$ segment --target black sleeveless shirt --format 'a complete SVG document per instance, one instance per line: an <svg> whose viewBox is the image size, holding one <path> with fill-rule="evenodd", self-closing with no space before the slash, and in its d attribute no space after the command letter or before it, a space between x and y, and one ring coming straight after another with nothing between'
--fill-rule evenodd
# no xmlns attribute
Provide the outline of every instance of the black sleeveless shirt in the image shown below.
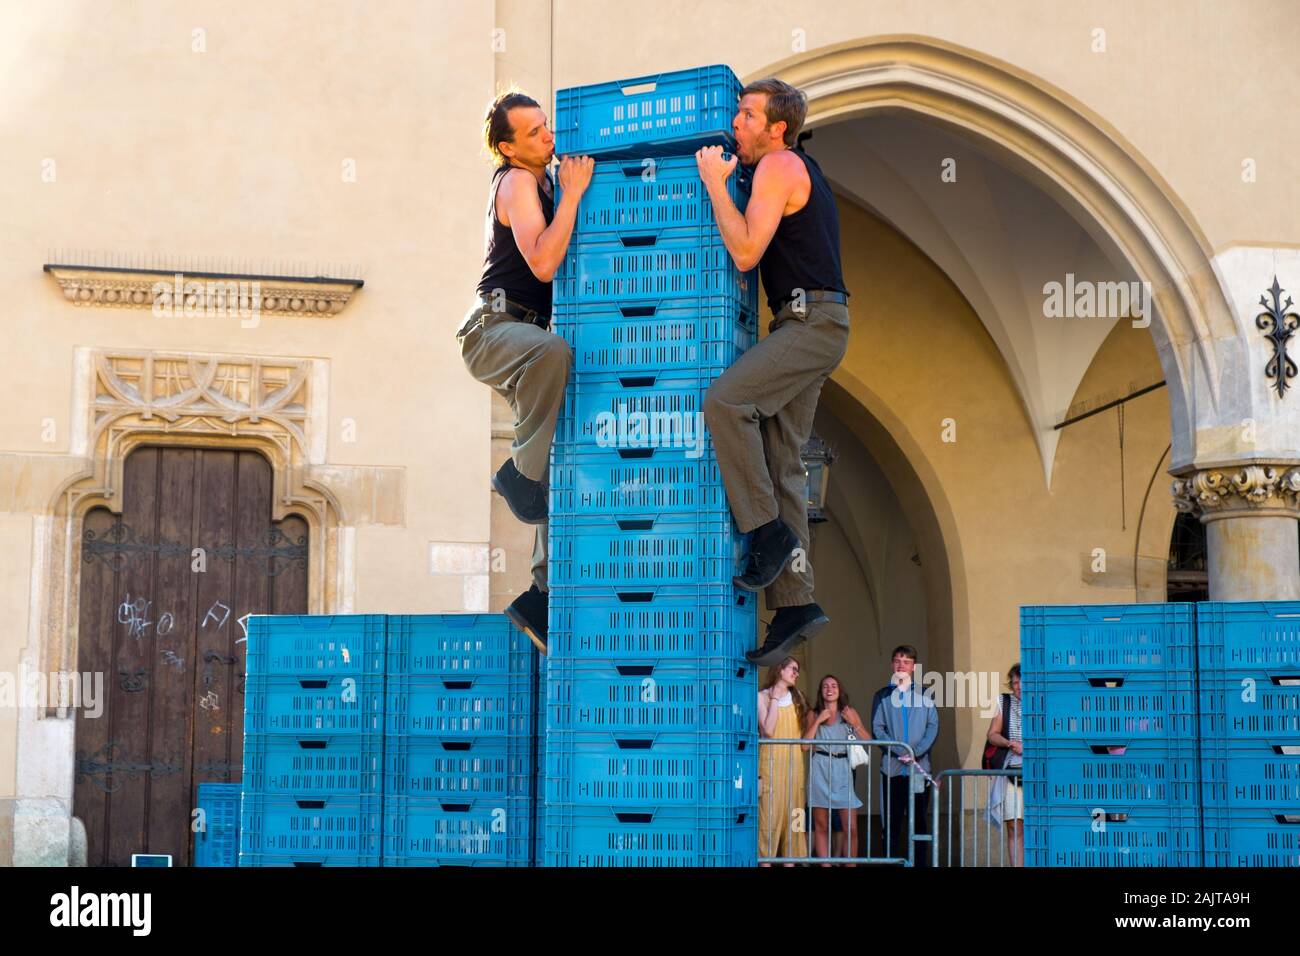
<svg viewBox="0 0 1300 956"><path fill-rule="evenodd" d="M485 261L477 292L490 299L495 289L502 289L507 298L543 315L550 316L552 303L552 284L538 280L517 246L511 227L502 225L496 213L496 199L498 188L506 173L518 167L503 165L494 170L489 197L485 238ZM551 225L554 213L553 195L547 195L539 181L537 188L546 224Z"/></svg>
<svg viewBox="0 0 1300 956"><path fill-rule="evenodd" d="M775 233L759 263L759 270L769 307L774 315L780 310L782 300L792 297L793 289L847 291L842 277L838 212L832 191L817 163L799 147L793 151L804 162L810 179L810 192L806 204L798 211L781 219Z"/></svg>

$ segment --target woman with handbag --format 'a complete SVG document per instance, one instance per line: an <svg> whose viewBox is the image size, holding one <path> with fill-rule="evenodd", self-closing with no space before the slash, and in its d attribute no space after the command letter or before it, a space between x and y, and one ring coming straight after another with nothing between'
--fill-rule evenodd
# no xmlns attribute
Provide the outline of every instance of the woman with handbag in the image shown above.
<svg viewBox="0 0 1300 956"><path fill-rule="evenodd" d="M1021 669L1018 662L1008 672L1009 693L1000 695L997 712L992 719L987 735L987 743L982 764L984 769L1011 769L1023 766L1023 752L1021 740ZM1012 866L1022 867L1024 843L1023 832L1024 808L1022 775L996 777L989 796L988 818L1005 829L1008 854Z"/></svg>
<svg viewBox="0 0 1300 956"><path fill-rule="evenodd" d="M842 831L834 835L834 857L857 856L854 821L856 809L862 805L855 792L853 774L855 762L866 762L865 748L852 744L827 745L814 743L809 786L809 801L813 815L815 856L828 857L828 832L830 828L830 810L838 810ZM848 696L835 676L828 674L821 679L815 705L805 718L804 737L818 742L868 740L872 737L857 713L849 704Z"/></svg>

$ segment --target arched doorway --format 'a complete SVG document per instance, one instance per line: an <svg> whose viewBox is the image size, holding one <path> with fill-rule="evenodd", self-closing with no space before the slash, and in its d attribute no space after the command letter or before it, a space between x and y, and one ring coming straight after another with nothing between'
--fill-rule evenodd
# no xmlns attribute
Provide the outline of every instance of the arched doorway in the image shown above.
<svg viewBox="0 0 1300 956"><path fill-rule="evenodd" d="M121 514L99 507L86 514L81 544L78 671L105 674L103 708L98 717L77 714L74 813L86 826L89 865L129 865L131 853L170 853L176 866L190 863L192 813L197 783L238 781L241 777L246 619L250 613L301 613L307 610L308 525L298 514L272 521L272 469L266 458L252 450L146 446L135 449L124 462Z"/></svg>

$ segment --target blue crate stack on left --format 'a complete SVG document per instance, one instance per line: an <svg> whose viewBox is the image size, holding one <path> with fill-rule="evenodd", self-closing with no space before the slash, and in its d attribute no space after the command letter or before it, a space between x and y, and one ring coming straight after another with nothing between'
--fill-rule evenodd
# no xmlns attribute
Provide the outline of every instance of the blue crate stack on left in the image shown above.
<svg viewBox="0 0 1300 956"><path fill-rule="evenodd" d="M239 866L527 866L532 854L533 721L536 657L529 642L502 615L449 614L445 615L258 615L249 619Z"/></svg>
<svg viewBox="0 0 1300 956"><path fill-rule="evenodd" d="M707 387L756 339L757 277L737 271L721 239L693 152L702 145L734 146L729 135L741 85L727 66L710 66L558 91L556 115L556 153L591 155L597 165L553 289L553 329L573 347L573 371L552 449L550 476L549 652L547 661L544 796L545 866L753 866L756 852L756 673L743 654L755 645L757 596L732 586L745 543L732 521L717 462L702 416ZM743 211L750 185L739 167L726 182L731 199Z"/></svg>

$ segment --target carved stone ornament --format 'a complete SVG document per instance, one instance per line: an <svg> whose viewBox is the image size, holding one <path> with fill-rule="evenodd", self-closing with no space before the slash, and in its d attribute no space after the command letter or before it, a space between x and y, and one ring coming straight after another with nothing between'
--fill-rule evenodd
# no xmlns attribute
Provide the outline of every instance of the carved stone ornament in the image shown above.
<svg viewBox="0 0 1300 956"><path fill-rule="evenodd" d="M196 272L126 269L48 264L43 269L55 278L67 300L77 306L148 309L161 317L220 317L249 318L255 315L290 315L324 317L336 315L346 307L355 291L363 284L361 280L319 279Z"/></svg>
<svg viewBox="0 0 1300 956"><path fill-rule="evenodd" d="M1204 520L1250 513L1268 512L1300 517L1300 466L1287 465L1251 464L1242 466L1204 469L1174 480L1171 489L1175 505L1179 511L1200 515Z"/></svg>

